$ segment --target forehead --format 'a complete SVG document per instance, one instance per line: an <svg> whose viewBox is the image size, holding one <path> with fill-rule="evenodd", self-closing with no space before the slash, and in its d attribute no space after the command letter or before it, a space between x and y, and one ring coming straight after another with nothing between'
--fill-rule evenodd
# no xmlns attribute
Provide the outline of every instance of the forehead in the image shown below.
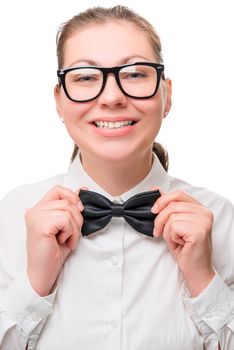
<svg viewBox="0 0 234 350"><path fill-rule="evenodd" d="M134 24L124 21L120 21L116 22L115 21L102 24L91 24L81 29L77 29L73 35L67 39L64 49L64 66L68 66L77 60L88 59L94 61L99 65L106 66L110 65L121 64L124 57L130 57L134 56L139 57L143 56L148 60L155 60L155 54L149 39L145 33Z"/></svg>

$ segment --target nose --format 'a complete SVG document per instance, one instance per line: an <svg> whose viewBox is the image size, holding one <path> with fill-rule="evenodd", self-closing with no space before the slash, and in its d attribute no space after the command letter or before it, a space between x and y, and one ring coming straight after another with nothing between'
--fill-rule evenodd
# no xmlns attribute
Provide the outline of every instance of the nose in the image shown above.
<svg viewBox="0 0 234 350"><path fill-rule="evenodd" d="M114 74L109 74L107 78L106 84L104 89L98 99L99 106L100 105L104 107L107 106L111 108L122 107L126 106L127 100L127 96L124 95L120 89L116 81Z"/></svg>

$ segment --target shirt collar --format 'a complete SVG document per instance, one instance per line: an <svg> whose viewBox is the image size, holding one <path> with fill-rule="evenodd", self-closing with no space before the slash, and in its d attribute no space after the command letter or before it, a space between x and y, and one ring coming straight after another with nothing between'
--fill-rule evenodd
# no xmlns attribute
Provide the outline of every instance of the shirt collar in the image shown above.
<svg viewBox="0 0 234 350"><path fill-rule="evenodd" d="M89 190L97 192L103 195L112 201L118 201L122 202L128 199L138 193L151 190L152 186L157 186L164 192L168 192L170 183L170 177L165 170L161 164L156 154L153 152L153 160L151 168L149 172L145 178L139 183L135 186L129 190L117 197L114 197L108 193L103 189L87 174L82 165L80 158L80 153L78 153L76 157L70 166L65 176L65 186L75 191L81 187L88 187Z"/></svg>

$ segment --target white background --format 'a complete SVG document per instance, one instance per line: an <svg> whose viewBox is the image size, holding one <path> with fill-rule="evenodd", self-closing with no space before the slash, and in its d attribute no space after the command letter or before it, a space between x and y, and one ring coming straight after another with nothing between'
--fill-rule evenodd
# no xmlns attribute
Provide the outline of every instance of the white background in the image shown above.
<svg viewBox="0 0 234 350"><path fill-rule="evenodd" d="M147 18L156 28L162 40L166 73L173 81L173 108L164 123L158 139L169 151L170 165L169 172L195 185L206 187L234 201L233 169L234 134L233 129L234 109L233 105L234 97L234 27L232 1L224 0L177 0L145 1L127 0L121 3L128 6ZM97 1L59 0L54 1L8 0L0 3L0 100L0 198L13 188L22 184L41 180L67 170L73 147L73 143L56 114L53 96L53 88L56 83L56 70L55 37L58 25L89 6L112 6L120 2L108 0Z"/></svg>

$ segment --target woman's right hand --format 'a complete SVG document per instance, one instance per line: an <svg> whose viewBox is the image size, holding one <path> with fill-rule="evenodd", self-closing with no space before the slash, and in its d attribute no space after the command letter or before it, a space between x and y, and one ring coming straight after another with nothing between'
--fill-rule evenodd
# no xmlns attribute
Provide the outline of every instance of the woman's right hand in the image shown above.
<svg viewBox="0 0 234 350"><path fill-rule="evenodd" d="M27 271L28 277L33 289L41 296L45 296L50 293L66 259L72 250L76 248L83 222L83 218L81 213L84 208L77 194L71 190L60 186L55 186L33 207L26 211L25 216L27 231Z"/></svg>

